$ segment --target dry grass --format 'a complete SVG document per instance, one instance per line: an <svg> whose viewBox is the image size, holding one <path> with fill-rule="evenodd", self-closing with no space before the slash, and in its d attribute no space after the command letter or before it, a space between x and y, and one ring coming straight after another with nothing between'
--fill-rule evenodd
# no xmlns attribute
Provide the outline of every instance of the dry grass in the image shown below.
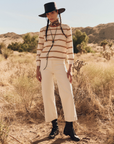
<svg viewBox="0 0 114 144"><path fill-rule="evenodd" d="M3 144L7 144L7 140L9 129L8 130L8 125L6 123L5 124L3 120L0 120L0 143Z"/></svg>
<svg viewBox="0 0 114 144"><path fill-rule="evenodd" d="M0 62L4 60L4 58L0 53Z"/></svg>
<svg viewBox="0 0 114 144"><path fill-rule="evenodd" d="M94 56L92 58L91 56L91 61L90 61L85 58L88 56L84 54L80 60L87 61L88 64L82 67L81 70L81 74L76 75L78 74L75 70L73 77L73 81L72 85L73 85L74 98L76 106L78 117L78 123L75 124L75 128L76 128L78 133L82 133L82 131L86 133L86 135L90 135L95 136L100 139L104 139L106 144L113 144L114 138L114 132L113 134L114 128L114 69L113 60L109 62L102 62L102 58L98 63L97 59L99 59L99 55L96 60L96 55L90 54ZM57 104L60 116L61 118L63 114L62 108L62 104L61 106L57 85L55 91L57 98Z"/></svg>
<svg viewBox="0 0 114 144"><path fill-rule="evenodd" d="M85 127L86 125L86 133L91 132L95 135L98 133L101 135L96 136L102 138L105 136L108 139L104 142L107 144L113 144L114 138L114 132L113 134L114 128L114 103L113 99L114 95L114 88L113 90L114 84L114 74L113 59L109 62L99 62L95 59L91 59L91 61L87 63L89 64L85 66L84 66L81 71L82 72L78 77L74 74L73 84L75 100L76 105L79 119L79 123L80 123Z"/></svg>
<svg viewBox="0 0 114 144"><path fill-rule="evenodd" d="M114 135L113 130L114 132L114 91L113 86L114 88L114 69L113 64L114 60L112 58L108 63L98 54L89 54L79 55L75 55L75 59L79 59L84 61L88 63L88 64L82 67L78 76L75 70L73 80L72 86L73 85L74 98L76 106L78 117L78 121L75 125L75 130L76 128L79 135L84 134L92 138L97 138L98 141L102 141L106 144L113 144ZM38 119L44 122L44 113L43 102L41 92L41 84L37 81L36 76L36 55L28 53L21 53L15 52L9 56L7 60L0 56L0 92L1 100L4 105L2 106L3 112L1 114L4 121L2 122L10 123L10 126L15 123L25 123L25 125L29 123L38 123ZM54 80L55 84L55 91L57 107L58 112L60 121L63 121L63 113L62 106L60 102L59 92L57 85L56 80Z"/></svg>

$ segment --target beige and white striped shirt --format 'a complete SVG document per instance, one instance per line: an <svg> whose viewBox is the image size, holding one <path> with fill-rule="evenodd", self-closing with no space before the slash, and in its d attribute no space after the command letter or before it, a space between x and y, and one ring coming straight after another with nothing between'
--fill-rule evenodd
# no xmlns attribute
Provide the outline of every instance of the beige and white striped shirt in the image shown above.
<svg viewBox="0 0 114 144"><path fill-rule="evenodd" d="M71 29L68 25L64 24L61 24L62 27L65 34L64 36L61 30L59 25L58 27L57 25L57 32L56 29L56 25L55 27L53 26L49 26L48 29L47 36L47 40L46 42L45 36L46 26L40 29L39 37L39 41L37 50L37 54L36 58L37 66L40 66L40 63L41 59L46 59L46 56L52 44L52 36L53 35L54 38L54 34L55 36L54 43L54 44L52 48L49 53L48 58L49 59L59 59L57 60L61 59L65 60L67 56L67 59L69 64L73 64L74 60L73 47L72 37L72 33ZM56 31L56 35L55 35L55 31ZM67 38L65 36L66 34ZM52 34L51 36L51 32Z"/></svg>

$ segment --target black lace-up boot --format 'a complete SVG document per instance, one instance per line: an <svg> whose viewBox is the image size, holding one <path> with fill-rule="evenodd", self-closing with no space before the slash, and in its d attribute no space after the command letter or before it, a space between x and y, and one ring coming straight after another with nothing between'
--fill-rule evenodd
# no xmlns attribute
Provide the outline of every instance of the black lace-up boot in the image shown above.
<svg viewBox="0 0 114 144"><path fill-rule="evenodd" d="M80 139L76 134L73 128L73 122L66 122L65 128L64 129L64 133L65 135L69 135L70 136L72 140L76 141L80 141Z"/></svg>
<svg viewBox="0 0 114 144"><path fill-rule="evenodd" d="M49 133L49 137L50 139L54 139L56 135L60 134L59 133L59 129L58 126L57 119L56 119L52 121L52 129L50 135Z"/></svg>

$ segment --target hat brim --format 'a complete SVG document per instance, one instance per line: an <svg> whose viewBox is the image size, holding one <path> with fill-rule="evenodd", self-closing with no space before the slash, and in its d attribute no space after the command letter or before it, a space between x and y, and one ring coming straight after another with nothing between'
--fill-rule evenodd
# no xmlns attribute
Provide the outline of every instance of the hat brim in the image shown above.
<svg viewBox="0 0 114 144"><path fill-rule="evenodd" d="M65 10L65 8L59 8L61 9L56 9L58 10L58 14L63 13ZM45 12L44 14L38 15L41 17L47 17ZM51 12L50 10L49 12Z"/></svg>

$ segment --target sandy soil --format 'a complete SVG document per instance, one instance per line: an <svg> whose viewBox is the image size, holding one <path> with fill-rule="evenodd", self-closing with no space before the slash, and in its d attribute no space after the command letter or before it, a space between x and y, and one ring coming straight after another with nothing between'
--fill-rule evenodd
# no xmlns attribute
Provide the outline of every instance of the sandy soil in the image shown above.
<svg viewBox="0 0 114 144"><path fill-rule="evenodd" d="M8 144L16 144L20 143L25 144L57 144L75 144L73 143L82 144L100 144L104 142L101 140L102 136L95 135L91 133L92 134L86 135L84 135L83 132L81 133L76 134L81 138L80 142L75 142L70 139L69 136L66 136L63 134L64 126L65 125L60 122L59 123L59 128L60 132L59 135L56 136L55 139L49 139L48 137L49 133L51 130L51 123L46 123L44 122L40 123L40 122L37 124L26 124L28 125L22 124L17 124L13 125L10 127L10 131L8 139Z"/></svg>

